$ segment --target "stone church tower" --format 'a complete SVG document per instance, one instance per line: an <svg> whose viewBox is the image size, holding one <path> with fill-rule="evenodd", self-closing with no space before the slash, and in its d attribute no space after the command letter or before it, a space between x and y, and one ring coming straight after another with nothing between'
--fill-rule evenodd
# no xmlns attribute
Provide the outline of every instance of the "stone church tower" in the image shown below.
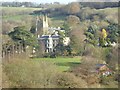
<svg viewBox="0 0 120 90"><path fill-rule="evenodd" d="M41 17L37 16L36 19L36 31L37 37L40 37L42 35L48 35L48 30L49 26L48 23L48 19L47 15L43 16L39 16Z"/></svg>

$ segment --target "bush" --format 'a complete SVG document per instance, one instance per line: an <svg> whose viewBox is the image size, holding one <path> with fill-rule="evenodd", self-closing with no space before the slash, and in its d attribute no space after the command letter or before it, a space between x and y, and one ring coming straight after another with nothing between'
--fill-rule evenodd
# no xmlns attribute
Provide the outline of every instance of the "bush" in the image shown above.
<svg viewBox="0 0 120 90"><path fill-rule="evenodd" d="M58 74L58 77L54 80L58 80L56 81L58 86L60 87L69 88L86 88L87 86L86 82L82 79L80 77L76 77L74 74L70 73L66 73L62 74Z"/></svg>
<svg viewBox="0 0 120 90"><path fill-rule="evenodd" d="M65 88L85 88L87 86L85 81L80 78L75 76L74 74L65 72L62 73L62 72L57 71L56 66L49 62L43 61L39 60L41 61L25 60L15 60L8 63L4 63L3 70L6 74L6 75L8 78L9 79L8 82L4 82L6 83L10 82L10 86L9 87L5 86L5 83L3 87L8 88L62 88L60 87ZM4 79L6 79L5 77Z"/></svg>
<svg viewBox="0 0 120 90"><path fill-rule="evenodd" d="M112 83L114 80L112 76L110 77L105 77L107 76L103 77L103 76L99 79L101 79L100 83L104 85L109 85L111 81Z"/></svg>
<svg viewBox="0 0 120 90"><path fill-rule="evenodd" d="M41 61L36 61L28 60L30 61L26 60L25 61L21 60L17 60L15 61L14 61L10 63L5 63L3 69L6 74L8 77L11 83L9 88L45 88L43 87L49 88L54 87L55 89L56 85L55 82L53 82L54 77L58 77L57 76L58 71L56 70L56 66L49 62ZM6 88L8 88L7 86Z"/></svg>
<svg viewBox="0 0 120 90"><path fill-rule="evenodd" d="M69 15L67 18L67 23L71 26L77 25L80 24L80 20L79 17L78 17L74 15Z"/></svg>
<svg viewBox="0 0 120 90"><path fill-rule="evenodd" d="M102 59L102 58L101 55L102 57L101 53L102 55L103 49L100 47L94 46L90 44L87 44L85 47L85 49L83 55L84 56L91 56L95 58Z"/></svg>

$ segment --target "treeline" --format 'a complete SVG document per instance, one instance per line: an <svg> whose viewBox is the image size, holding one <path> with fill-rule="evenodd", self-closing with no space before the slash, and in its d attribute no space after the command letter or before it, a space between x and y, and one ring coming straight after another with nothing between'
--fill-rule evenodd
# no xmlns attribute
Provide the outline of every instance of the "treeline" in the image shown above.
<svg viewBox="0 0 120 90"><path fill-rule="evenodd" d="M60 2L47 3L41 3L27 2L2 2L2 4L1 5L5 7L24 7L22 6L26 7L30 7L43 8L52 8L61 6L63 4L58 3ZM1 2L0 1L0 3L1 3Z"/></svg>
<svg viewBox="0 0 120 90"><path fill-rule="evenodd" d="M119 7L119 5L120 3L116 2L80 2L80 4L84 7L88 7L98 9L102 9L110 7L112 8L113 7Z"/></svg>
<svg viewBox="0 0 120 90"><path fill-rule="evenodd" d="M52 16L55 15L71 15L80 13L82 10L82 9L86 8L93 9L99 9L110 8L119 7L119 5L120 3L116 2L73 2L71 3L70 3L61 7L57 7L51 8L45 9L47 10L34 11L34 14L38 14L42 13L43 14L47 14L45 13L52 15Z"/></svg>
<svg viewBox="0 0 120 90"><path fill-rule="evenodd" d="M41 3L39 4L31 2L2 2L2 6L9 7L7 6L14 7L19 7L23 6L28 7L33 7L46 8L52 8L61 6L63 4L58 3L60 2L48 3L43 4ZM97 9L101 9L109 7L119 7L119 5L120 3L116 2L79 2L82 7L88 7Z"/></svg>
<svg viewBox="0 0 120 90"><path fill-rule="evenodd" d="M37 4L32 2L2 2L2 6L7 7L23 7L21 6L28 7L37 7Z"/></svg>

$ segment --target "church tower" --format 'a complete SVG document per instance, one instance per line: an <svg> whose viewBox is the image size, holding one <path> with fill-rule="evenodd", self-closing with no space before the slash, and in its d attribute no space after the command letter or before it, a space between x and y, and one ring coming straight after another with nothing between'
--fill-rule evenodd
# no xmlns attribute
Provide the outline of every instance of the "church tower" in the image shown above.
<svg viewBox="0 0 120 90"><path fill-rule="evenodd" d="M39 16L41 17L37 16L36 19L36 33L37 37L44 35L48 35L49 24L48 23L48 19L47 15L42 15L44 16Z"/></svg>

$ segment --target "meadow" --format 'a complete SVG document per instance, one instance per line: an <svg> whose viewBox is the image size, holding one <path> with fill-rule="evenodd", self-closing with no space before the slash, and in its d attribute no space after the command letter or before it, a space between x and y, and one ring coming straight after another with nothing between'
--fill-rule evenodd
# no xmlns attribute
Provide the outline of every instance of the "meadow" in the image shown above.
<svg viewBox="0 0 120 90"><path fill-rule="evenodd" d="M50 62L56 65L58 70L61 71L66 71L70 70L70 69L75 67L81 64L80 63L81 58L80 57L78 58L79 57L75 58L70 58L66 57L68 58L60 57L56 57L58 58L36 58L32 59L36 62L37 61L43 61Z"/></svg>
<svg viewBox="0 0 120 90"><path fill-rule="evenodd" d="M21 20L22 17L26 16L30 17L28 16L32 16L29 14L34 12L33 11L37 10L41 10L41 8L27 8L23 7L25 8L21 7L2 7L2 19L5 20L17 20L15 21Z"/></svg>
<svg viewBox="0 0 120 90"><path fill-rule="evenodd" d="M22 11L22 14L25 14L25 12L30 13L28 12L32 12L36 10L41 10L41 8L33 8L29 7L31 8L27 7L2 7L2 13L6 15L8 14L8 15L12 14L16 15L14 14L20 14Z"/></svg>

